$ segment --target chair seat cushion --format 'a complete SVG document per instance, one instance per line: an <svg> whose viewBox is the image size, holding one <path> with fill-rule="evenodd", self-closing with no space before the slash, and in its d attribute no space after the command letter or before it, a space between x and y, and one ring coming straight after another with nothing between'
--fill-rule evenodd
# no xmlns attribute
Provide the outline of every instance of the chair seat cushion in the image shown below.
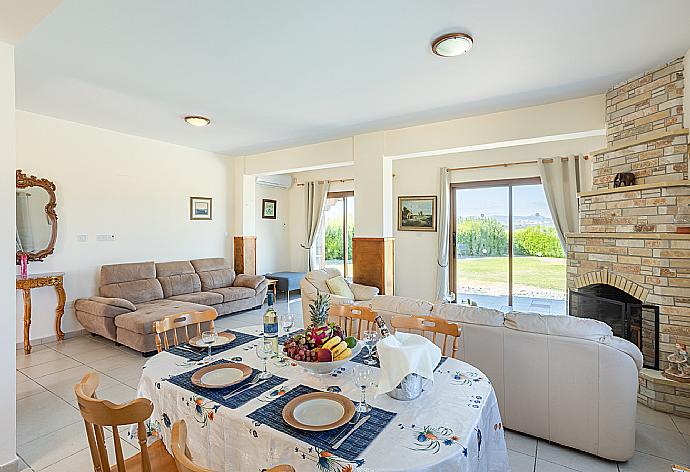
<svg viewBox="0 0 690 472"><path fill-rule="evenodd" d="M224 287L211 290L211 292L222 295L223 299L223 302L230 302L254 297L256 295L256 291L250 288L244 287Z"/></svg>
<svg viewBox="0 0 690 472"><path fill-rule="evenodd" d="M209 307L205 305L174 300L164 299L151 302L144 303L137 305L137 310L127 313L115 317L115 325L119 328L140 334L151 334L153 322L161 319L166 316L176 314L180 314L191 311L200 311L207 310Z"/></svg>
<svg viewBox="0 0 690 472"><path fill-rule="evenodd" d="M222 295L218 293L210 292L197 292L191 293L183 294L172 296L167 299L172 300L194 303L205 305L214 305L223 303L224 299Z"/></svg>

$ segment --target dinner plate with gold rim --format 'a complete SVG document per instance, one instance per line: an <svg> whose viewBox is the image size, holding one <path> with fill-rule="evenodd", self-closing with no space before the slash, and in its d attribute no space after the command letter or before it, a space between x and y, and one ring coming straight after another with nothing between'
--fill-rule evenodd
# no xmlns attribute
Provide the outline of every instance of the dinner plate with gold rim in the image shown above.
<svg viewBox="0 0 690 472"><path fill-rule="evenodd" d="M193 384L203 388L217 389L231 386L239 383L248 378L252 373L252 368L247 365L239 363L232 363L227 363L211 365L198 370L192 375L191 380Z"/></svg>
<svg viewBox="0 0 690 472"><path fill-rule="evenodd" d="M212 347L217 347L225 345L235 340L236 338L235 334L231 333L223 332L218 334L215 341L212 345ZM195 347L208 349L208 345L201 340L201 336L194 336L189 340L189 344Z"/></svg>
<svg viewBox="0 0 690 472"><path fill-rule="evenodd" d="M300 430L313 431L324 431L338 428L351 420L355 413L355 405L350 399L342 395L330 392L315 392L306 394L293 399L284 406L282 413L284 420L291 426Z"/></svg>

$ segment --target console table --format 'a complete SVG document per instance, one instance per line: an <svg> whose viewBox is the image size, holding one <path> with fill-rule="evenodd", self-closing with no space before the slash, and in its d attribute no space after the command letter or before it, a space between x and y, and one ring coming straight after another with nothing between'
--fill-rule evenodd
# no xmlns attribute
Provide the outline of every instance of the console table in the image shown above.
<svg viewBox="0 0 690 472"><path fill-rule="evenodd" d="M63 285L63 273L45 273L41 274L31 274L26 278L16 277L16 286L17 290L22 290L24 303L24 348L25 354L30 354L32 347L30 343L30 328L32 316L31 303L31 290L35 288L54 286L57 294L57 304L55 312L55 331L58 340L64 340L64 333L61 328L61 321L64 311L66 297Z"/></svg>

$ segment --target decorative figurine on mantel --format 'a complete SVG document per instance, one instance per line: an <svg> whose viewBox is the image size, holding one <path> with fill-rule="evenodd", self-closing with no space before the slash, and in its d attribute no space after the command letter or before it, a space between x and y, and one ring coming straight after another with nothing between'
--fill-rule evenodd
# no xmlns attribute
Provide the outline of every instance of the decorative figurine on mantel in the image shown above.
<svg viewBox="0 0 690 472"><path fill-rule="evenodd" d="M678 342L675 346L675 353L668 356L668 362L672 365L663 372L664 377L681 382L690 382L690 362L689 364L687 345Z"/></svg>
<svg viewBox="0 0 690 472"><path fill-rule="evenodd" d="M635 185L635 177L634 173L625 172L621 173L618 173L615 175L613 187L615 188L631 186Z"/></svg>

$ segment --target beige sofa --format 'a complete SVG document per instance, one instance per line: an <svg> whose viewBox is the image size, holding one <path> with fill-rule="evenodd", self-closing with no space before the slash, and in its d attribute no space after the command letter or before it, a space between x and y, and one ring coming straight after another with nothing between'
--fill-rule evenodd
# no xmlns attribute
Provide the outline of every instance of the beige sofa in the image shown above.
<svg viewBox="0 0 690 472"><path fill-rule="evenodd" d="M350 282L347 282L354 296L354 300L332 294L327 286L326 281L332 278L342 276L339 270L334 268L326 268L315 270L307 273L300 283L302 309L303 313L304 327L310 324L310 316L309 307L314 301L318 293L326 293L330 294L330 305L369 305L371 301L379 292L378 288Z"/></svg>
<svg viewBox="0 0 690 472"><path fill-rule="evenodd" d="M154 322L168 315L213 308L220 316L261 306L267 292L267 282L263 276L236 275L222 257L196 260L158 263L151 262L105 265L101 268L99 296L75 301L76 317L86 330L102 336L144 353L156 350L152 327Z"/></svg>
<svg viewBox="0 0 690 472"><path fill-rule="evenodd" d="M613 335L609 326L599 321L574 317L515 312L506 314L496 310L452 304L432 304L426 301L394 296L376 296L371 307L389 321L393 316L432 315L460 324L462 332L458 357L481 370L492 381L505 427L616 461L626 461L633 455L635 443L636 400L638 384L638 372L642 365L642 354L634 344Z"/></svg>

